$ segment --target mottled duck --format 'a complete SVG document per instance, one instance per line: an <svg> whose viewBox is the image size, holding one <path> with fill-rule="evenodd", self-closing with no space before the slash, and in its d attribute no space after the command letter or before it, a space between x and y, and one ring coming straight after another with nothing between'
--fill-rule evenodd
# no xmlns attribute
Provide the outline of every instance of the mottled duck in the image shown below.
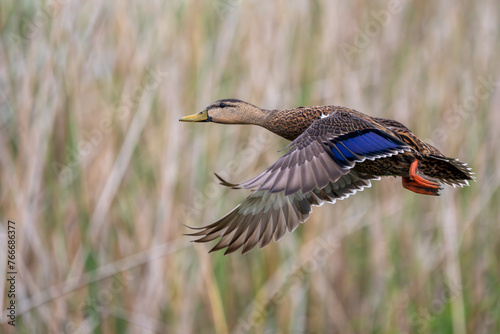
<svg viewBox="0 0 500 334"><path fill-rule="evenodd" d="M221 238L211 251L227 248L225 254L231 253L242 247L243 255L257 245L261 248L269 244L272 239L278 241L287 231L292 232L309 217L313 205L319 206L325 202L333 203L338 199L343 199L371 185L370 181L385 176L401 177L404 188L419 194L438 196L442 184L454 187L468 185L468 180L474 180L473 174L466 164L445 156L434 147L421 140L404 125L394 120L372 117L352 109L336 106L322 106L275 110L266 110L238 99L223 99L215 102L199 113L181 118L184 122L210 122L226 124L251 124L258 125L292 142L287 147L288 151L261 174L248 181L238 184L229 183L216 175L224 186L254 190L241 204L219 220L207 226L194 228L199 231L188 235L199 237L195 242L206 242Z"/></svg>

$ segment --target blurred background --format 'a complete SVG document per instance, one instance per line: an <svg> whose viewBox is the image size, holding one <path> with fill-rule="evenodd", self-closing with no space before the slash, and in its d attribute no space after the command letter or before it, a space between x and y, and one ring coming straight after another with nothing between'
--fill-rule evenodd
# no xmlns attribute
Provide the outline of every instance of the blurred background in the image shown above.
<svg viewBox="0 0 500 334"><path fill-rule="evenodd" d="M0 278L1 333L55 333L500 333L500 186L498 136L500 119L500 5L497 0L471 1L272 1L251 0L94 1L26 1L2 0L0 7ZM197 112L219 98L238 98L269 109L332 104L350 107L370 115L397 119L447 155L469 163L478 179L464 189L445 189L440 197L422 196L402 189L400 179L386 178L351 198L315 209L309 221L277 243L246 254L207 253L211 245L190 243L185 225L200 226L219 219L247 196L248 192L221 188L212 173L227 175L229 181L240 182L255 176L280 157L287 142L257 127L178 123L179 117ZM16 328L7 324L7 225L7 219L16 222Z"/></svg>

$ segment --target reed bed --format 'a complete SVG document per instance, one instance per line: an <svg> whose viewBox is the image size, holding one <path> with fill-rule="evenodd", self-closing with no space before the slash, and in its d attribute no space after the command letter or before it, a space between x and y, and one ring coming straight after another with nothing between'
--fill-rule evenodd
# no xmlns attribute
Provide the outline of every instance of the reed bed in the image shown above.
<svg viewBox="0 0 500 334"><path fill-rule="evenodd" d="M500 186L498 136L500 125L500 6L497 0L471 1L374 1L368 2L227 0L211 1L4 1L0 6L0 278L1 333L49 333L489 333L500 332ZM397 119L448 155L469 162L478 180L465 189L446 189L440 198L421 196L404 190L397 179L386 178L354 197L315 209L309 221L277 243L245 255L207 254L210 245L190 243L185 225L200 226L221 217L249 193L221 188L212 173L217 171L235 182L251 178L275 161L287 143L257 127L178 123L178 118L198 111L215 100L232 96L269 109L330 104L347 106L372 115ZM9 326L7 316L7 222L15 220L17 235L16 327Z"/></svg>

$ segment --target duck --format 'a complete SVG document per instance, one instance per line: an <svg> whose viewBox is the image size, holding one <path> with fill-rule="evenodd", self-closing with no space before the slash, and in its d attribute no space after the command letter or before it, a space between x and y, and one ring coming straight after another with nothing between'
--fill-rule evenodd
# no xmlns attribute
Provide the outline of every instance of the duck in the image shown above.
<svg viewBox="0 0 500 334"><path fill-rule="evenodd" d="M215 174L221 185L235 189L247 189L252 191L244 201L223 217L211 224L200 227L189 227L195 231L186 235L196 237L195 242L208 242L220 238L210 252L226 249L224 254L231 254L240 248L243 255L256 247L263 248L273 240L277 243L287 232L292 232L311 215L312 207L344 199L371 186L371 182L385 176L401 177L403 188L418 194L433 196L439 196L443 185L455 187L469 186L469 181L475 180L474 174L467 164L444 155L437 149L419 138L403 124L394 120L371 116L349 108L331 105L268 110L238 99L220 99L198 113L180 118L181 122L199 122L227 124L243 124L258 125L291 142L286 148L286 153L263 172L249 180L238 184L229 182Z"/></svg>

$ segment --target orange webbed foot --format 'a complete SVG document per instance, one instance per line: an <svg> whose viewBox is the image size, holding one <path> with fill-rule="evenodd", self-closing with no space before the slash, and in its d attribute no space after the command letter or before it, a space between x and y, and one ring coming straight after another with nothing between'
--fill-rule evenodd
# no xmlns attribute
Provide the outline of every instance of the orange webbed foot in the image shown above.
<svg viewBox="0 0 500 334"><path fill-rule="evenodd" d="M402 180L402 184L405 189L412 191L419 194L438 196L440 195L438 191L442 188L437 187L433 187L423 186L419 183L407 177L403 177Z"/></svg>
<svg viewBox="0 0 500 334"><path fill-rule="evenodd" d="M411 163L409 171L409 177L402 177L402 184L404 188L420 194L431 195L438 196L440 188L438 183L427 180L416 173L418 165L418 160Z"/></svg>

